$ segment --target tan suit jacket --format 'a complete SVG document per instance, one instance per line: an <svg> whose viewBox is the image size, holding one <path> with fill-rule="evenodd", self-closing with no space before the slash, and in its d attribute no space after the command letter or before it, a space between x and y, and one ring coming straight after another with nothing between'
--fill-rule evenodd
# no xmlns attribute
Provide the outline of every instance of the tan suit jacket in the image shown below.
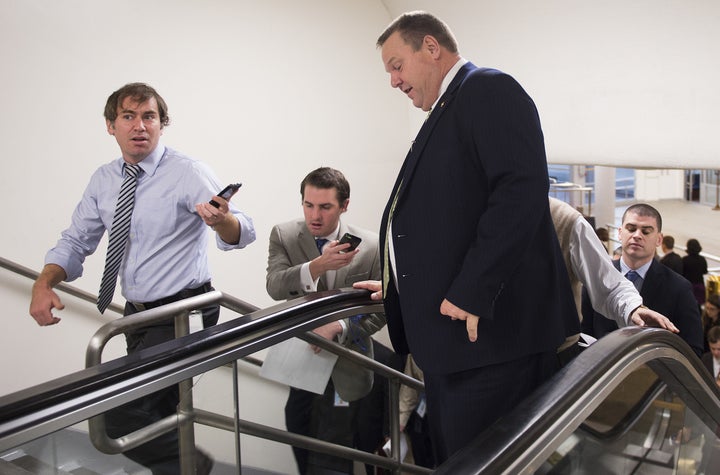
<svg viewBox="0 0 720 475"><path fill-rule="evenodd" d="M266 278L266 290L274 300L292 299L309 293L301 284L300 271L303 264L319 256L314 238L302 219L273 226L270 237L268 264ZM349 266L337 270L333 288L351 287L354 282L371 279L376 280L381 279L378 239L378 234L345 224L341 220L339 237L348 232L361 238L360 251ZM346 401L352 401L364 396L371 390L373 382L373 372L339 358L332 375L334 385L339 395ZM356 324L347 319L343 320L350 335L345 340L344 345L369 357L373 357L373 347L370 336L386 324L385 314L369 314ZM321 275L317 287L318 291L329 290L326 275Z"/></svg>

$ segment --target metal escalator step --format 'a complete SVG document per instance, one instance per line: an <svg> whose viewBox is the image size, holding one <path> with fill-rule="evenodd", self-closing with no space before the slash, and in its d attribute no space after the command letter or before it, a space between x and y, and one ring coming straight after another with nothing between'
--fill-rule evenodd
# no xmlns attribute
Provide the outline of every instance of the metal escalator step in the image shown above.
<svg viewBox="0 0 720 475"><path fill-rule="evenodd" d="M37 475L74 475L69 472L57 469L46 463L36 458L29 455L25 455L12 460L12 464L27 471L18 473L31 473Z"/></svg>
<svg viewBox="0 0 720 475"><path fill-rule="evenodd" d="M11 462L6 461L0 458L0 472L4 475L27 475L32 473L23 468L18 466Z"/></svg>

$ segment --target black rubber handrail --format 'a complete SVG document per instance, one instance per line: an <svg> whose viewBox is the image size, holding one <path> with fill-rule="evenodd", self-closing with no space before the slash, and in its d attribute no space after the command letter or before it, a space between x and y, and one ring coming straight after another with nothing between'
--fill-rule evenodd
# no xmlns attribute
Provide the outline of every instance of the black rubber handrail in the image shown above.
<svg viewBox="0 0 720 475"><path fill-rule="evenodd" d="M5 438L53 420L65 419L78 422L138 396L139 387L148 392L176 383L188 376L181 371L201 366L206 369L220 366L274 344L291 336L299 335L333 318L332 314L360 307L367 312L381 311L381 304L371 300L367 290L339 289L318 293L272 306L195 333L92 367L84 369L51 381L0 397L0 451L24 441L16 438L7 445L2 442Z"/></svg>

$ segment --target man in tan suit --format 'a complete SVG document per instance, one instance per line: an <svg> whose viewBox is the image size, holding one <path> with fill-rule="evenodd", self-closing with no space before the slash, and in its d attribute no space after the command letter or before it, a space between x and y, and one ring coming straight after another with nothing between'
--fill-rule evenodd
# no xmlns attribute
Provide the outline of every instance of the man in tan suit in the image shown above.
<svg viewBox="0 0 720 475"><path fill-rule="evenodd" d="M270 238L266 286L269 295L276 300L290 299L317 291L353 286L354 282L380 278L378 234L342 223L340 217L349 207L350 186L341 172L324 166L313 171L305 177L300 186L304 218L277 225L273 228ZM286 424L289 431L345 445L352 446L354 406L341 401L354 401L366 395L372 387L372 373L339 359L323 396L291 387L285 410ZM336 341L369 357L373 356L371 335L385 325L384 314L372 314L357 318L353 317L329 323L312 330L325 338ZM352 464L348 461L293 448L300 473L352 473ZM338 243L347 232L363 239L355 250L349 251L350 245Z"/></svg>

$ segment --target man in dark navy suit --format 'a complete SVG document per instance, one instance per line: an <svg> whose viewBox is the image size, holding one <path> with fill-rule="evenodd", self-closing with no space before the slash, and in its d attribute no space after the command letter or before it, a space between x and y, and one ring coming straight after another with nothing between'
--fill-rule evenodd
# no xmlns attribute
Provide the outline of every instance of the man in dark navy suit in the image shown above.
<svg viewBox="0 0 720 475"><path fill-rule="evenodd" d="M578 331L579 322L548 206L548 178L543 136L534 102L513 78L497 70L478 68L461 57L451 31L440 19L422 11L398 16L378 39L382 60L393 86L409 97L417 108L430 112L401 168L383 215L380 233L384 301L392 343L399 353L411 352L425 376L428 415L439 464L510 410L558 369L556 350L566 336Z"/></svg>
<svg viewBox="0 0 720 475"><path fill-rule="evenodd" d="M620 272L633 282L643 299L644 304L669 318L679 330L679 336L683 338L698 356L702 354L704 346L702 325L699 311L689 281L655 259L656 249L663 241L661 214L653 207L642 202L631 206L625 210L618 233L622 248L622 257L613 263ZM587 292L583 297L583 332L599 338L616 329L616 323L591 310Z"/></svg>

